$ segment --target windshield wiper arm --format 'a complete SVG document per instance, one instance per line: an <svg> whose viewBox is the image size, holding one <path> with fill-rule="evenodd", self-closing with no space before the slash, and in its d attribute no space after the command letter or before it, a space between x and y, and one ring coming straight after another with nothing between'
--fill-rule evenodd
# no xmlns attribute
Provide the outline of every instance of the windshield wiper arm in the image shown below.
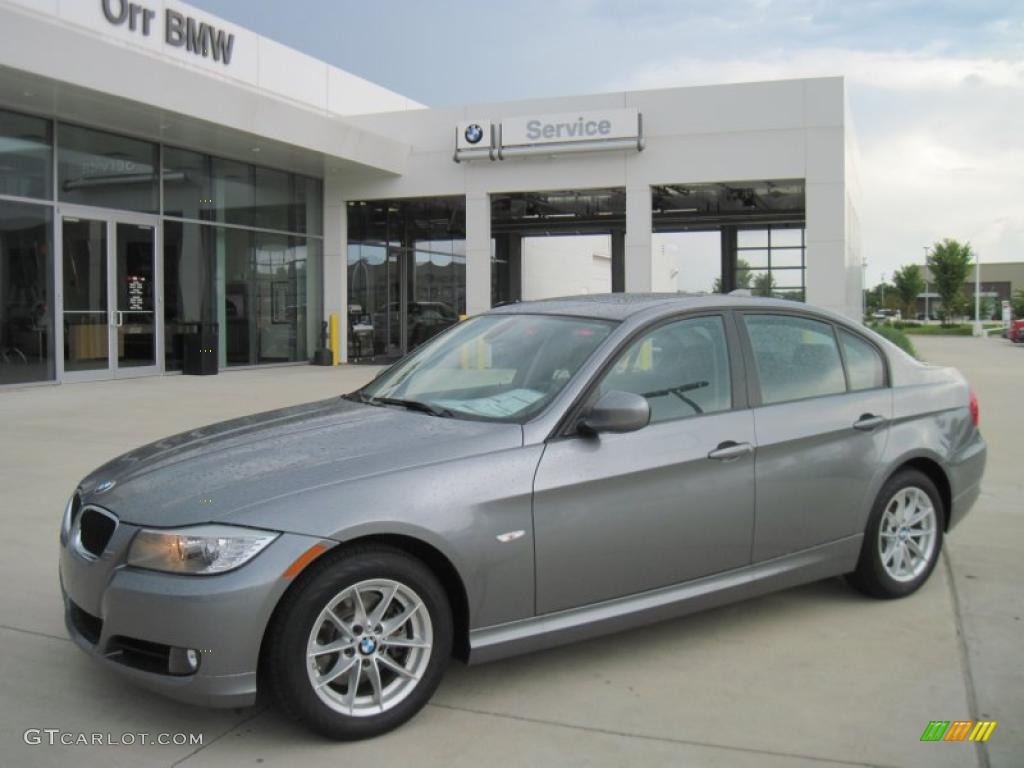
<svg viewBox="0 0 1024 768"><path fill-rule="evenodd" d="M390 405L404 407L408 409L426 413L439 417L453 417L454 413L449 409L421 401L397 398L385 397L377 397L366 395L361 393L357 395L360 402L372 405Z"/></svg>

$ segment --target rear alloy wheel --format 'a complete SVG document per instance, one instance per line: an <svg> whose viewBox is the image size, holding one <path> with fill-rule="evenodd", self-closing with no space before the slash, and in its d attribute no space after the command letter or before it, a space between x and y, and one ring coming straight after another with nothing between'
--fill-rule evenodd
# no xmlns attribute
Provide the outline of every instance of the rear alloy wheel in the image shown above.
<svg viewBox="0 0 1024 768"><path fill-rule="evenodd" d="M944 512L939 494L930 478L917 470L903 470L889 480L881 491L869 518L857 570L848 577L854 586L869 595L882 598L902 597L915 591L925 582L937 563L943 537Z"/></svg>
<svg viewBox="0 0 1024 768"><path fill-rule="evenodd" d="M272 693L286 711L320 734L343 740L367 738L395 728L421 710L439 684L452 650L452 621L447 596L433 574L424 564L401 551L382 547L369 547L340 552L312 565L280 606L269 631L265 667Z"/></svg>

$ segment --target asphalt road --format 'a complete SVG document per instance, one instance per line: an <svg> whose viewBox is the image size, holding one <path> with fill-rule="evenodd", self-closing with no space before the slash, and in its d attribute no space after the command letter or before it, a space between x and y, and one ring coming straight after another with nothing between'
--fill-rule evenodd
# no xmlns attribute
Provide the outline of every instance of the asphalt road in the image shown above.
<svg viewBox="0 0 1024 768"><path fill-rule="evenodd" d="M1019 586L1024 580L1024 484L1020 472L1024 420L1019 403L1024 375L1024 349L999 340L931 339L917 342L925 358L961 367L977 389L991 456L983 494L975 510L947 541L946 558L924 589L907 601L879 602L863 598L835 579L620 635L475 668L453 666L432 703L406 727L369 743L335 744L316 738L268 707L222 711L187 707L134 688L95 666L65 638L56 572L57 532L62 506L78 479L103 460L152 439L211 421L349 391L373 372L369 369L296 367L229 373L214 377L169 377L27 389L0 393L0 481L5 490L0 548L0 764L16 766L243 766L352 764L438 766L520 765L897 766L1024 765L1024 598ZM125 742L133 734L202 734L203 745L113 745L75 745L25 744L26 729L58 729L62 734L97 733ZM999 723L986 747L918 741L929 720L994 719Z"/></svg>

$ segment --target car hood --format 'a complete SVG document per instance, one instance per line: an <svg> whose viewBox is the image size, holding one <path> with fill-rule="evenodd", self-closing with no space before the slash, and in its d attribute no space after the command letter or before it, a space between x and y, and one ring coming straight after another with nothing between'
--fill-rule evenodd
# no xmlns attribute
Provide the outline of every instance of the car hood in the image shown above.
<svg viewBox="0 0 1024 768"><path fill-rule="evenodd" d="M107 508L129 523L164 527L211 522L227 522L249 508L311 489L360 478L522 445L520 425L442 418L397 407L370 406L340 398L267 412L210 425L160 440L125 454L98 468L81 482L84 502Z"/></svg>

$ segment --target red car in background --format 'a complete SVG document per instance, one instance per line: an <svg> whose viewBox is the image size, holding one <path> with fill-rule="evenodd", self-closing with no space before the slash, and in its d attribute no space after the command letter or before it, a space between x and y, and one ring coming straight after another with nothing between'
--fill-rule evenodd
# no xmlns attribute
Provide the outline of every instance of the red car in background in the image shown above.
<svg viewBox="0 0 1024 768"><path fill-rule="evenodd" d="M1024 343L1024 319L1016 319L1011 321L1006 333L1006 337L1011 341L1015 343Z"/></svg>

